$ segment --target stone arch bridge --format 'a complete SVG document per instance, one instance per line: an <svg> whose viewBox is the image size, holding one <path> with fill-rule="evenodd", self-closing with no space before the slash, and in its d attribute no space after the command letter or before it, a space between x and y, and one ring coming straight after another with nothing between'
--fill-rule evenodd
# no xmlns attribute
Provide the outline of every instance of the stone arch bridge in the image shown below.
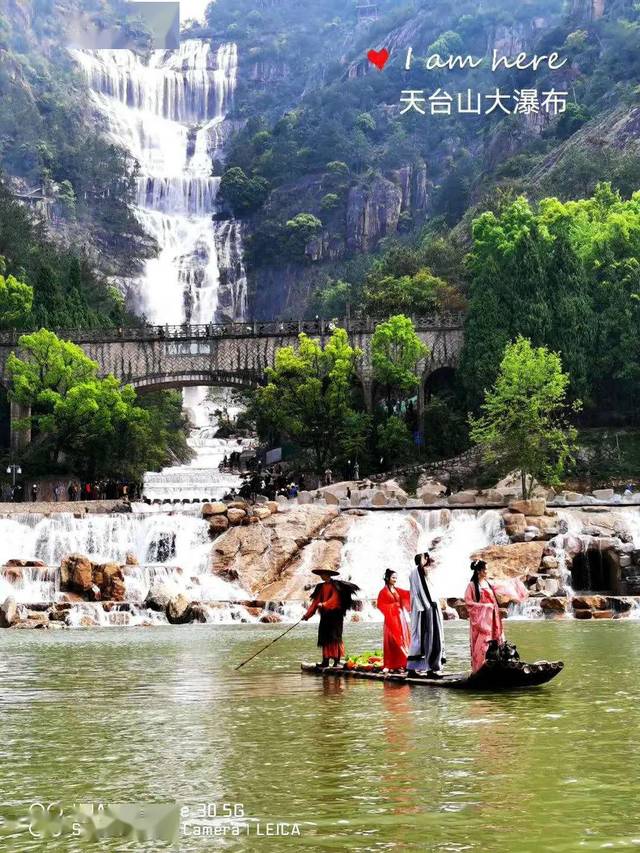
<svg viewBox="0 0 640 853"><path fill-rule="evenodd" d="M245 388L256 387L263 379L266 368L274 365L276 351L284 346L297 344L298 335L303 332L324 343L335 326L326 320L313 321L281 321L199 325L173 325L97 330L55 330L59 337L75 342L98 364L101 377L111 373L124 383L129 383L140 392L200 385ZM418 366L421 377L418 398L419 409L423 407L426 381L438 370L456 367L463 341L463 316L451 313L413 318L418 337L429 347L430 355ZM375 391L371 358L371 342L376 323L373 319L352 319L338 324L347 330L351 344L363 351L357 370L367 408L372 409ZM10 352L18 350L19 332L2 332L0 336L0 381L7 386L6 361ZM12 420L25 414L13 406ZM29 438L23 434L23 442Z"/></svg>

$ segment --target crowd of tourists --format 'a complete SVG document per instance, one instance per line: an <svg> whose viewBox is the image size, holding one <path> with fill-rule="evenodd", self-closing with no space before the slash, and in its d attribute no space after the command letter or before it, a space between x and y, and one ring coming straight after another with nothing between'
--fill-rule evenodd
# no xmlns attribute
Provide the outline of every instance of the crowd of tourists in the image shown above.
<svg viewBox="0 0 640 853"><path fill-rule="evenodd" d="M431 581L434 562L428 551L415 555L415 563L409 575L409 590L398 588L396 571L389 569L384 574L384 585L377 598L377 607L384 614L383 657L385 671L435 679L442 678L446 659L442 611ZM464 597L469 612L472 671L477 671L483 666L490 643L495 640L501 646L505 641L499 596L514 601L523 601L528 592L520 580L488 580L486 562L475 559L471 564L471 578ZM312 593L310 605L302 619L306 621L319 612L318 646L322 648L322 666L339 665L344 654L343 625L346 612L356 606L357 587L337 577L338 571L320 568L313 572L322 578Z"/></svg>
<svg viewBox="0 0 640 853"><path fill-rule="evenodd" d="M50 494L43 495L40 485L36 483L32 483L25 496L25 490L22 483L5 486L2 491L2 500L6 502L23 502L28 499L32 502L36 502L40 500L67 501L73 502L82 501L126 499L137 500L141 495L141 484L112 479L79 482L74 480L67 483L57 482L52 486Z"/></svg>
<svg viewBox="0 0 640 853"><path fill-rule="evenodd" d="M234 489L224 496L224 500L232 500L237 497L253 502L259 494L269 500L274 500L279 496L294 498L298 496L299 492L305 489L305 475L300 471L294 474L289 471L285 471L279 464L263 469L262 463L258 461L253 470L246 472L243 476L243 481L238 490Z"/></svg>

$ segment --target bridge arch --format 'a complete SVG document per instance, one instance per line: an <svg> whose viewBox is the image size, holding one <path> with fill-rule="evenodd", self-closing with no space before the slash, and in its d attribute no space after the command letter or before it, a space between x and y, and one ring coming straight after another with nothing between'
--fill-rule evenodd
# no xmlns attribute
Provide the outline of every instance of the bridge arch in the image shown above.
<svg viewBox="0 0 640 853"><path fill-rule="evenodd" d="M247 390L258 387L260 383L259 376L244 376L233 373L220 371L209 372L199 371L184 371L177 373L173 373L156 376L152 375L130 380L128 384L132 385L137 392L143 394L161 390L178 389L201 386L242 389Z"/></svg>

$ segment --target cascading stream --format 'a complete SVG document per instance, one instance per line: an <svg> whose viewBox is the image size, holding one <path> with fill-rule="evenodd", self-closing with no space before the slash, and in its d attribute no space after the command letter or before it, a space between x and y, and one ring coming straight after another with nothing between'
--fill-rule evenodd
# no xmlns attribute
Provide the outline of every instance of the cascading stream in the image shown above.
<svg viewBox="0 0 640 853"><path fill-rule="evenodd" d="M129 298L137 312L155 324L206 324L216 321L243 321L247 315L247 282L242 257L242 233L238 221L215 219L220 178L214 175L214 162L224 162L227 115L236 90L238 61L236 44L230 43L213 48L208 41L184 40L177 51L156 50L143 57L127 50L71 51L87 78L98 113L103 117L110 138L139 162L135 213L145 230L158 242L158 255L146 262L143 275L129 286ZM218 477L217 466L225 454L237 448L226 448L212 436L203 389L191 388L184 390L185 404L197 426L190 442L196 453L194 464L145 478L151 497L189 499L219 497L238 481L236 477ZM186 12L200 17L202 3L192 2Z"/></svg>
<svg viewBox="0 0 640 853"><path fill-rule="evenodd" d="M365 599L375 599L382 586L385 569L390 568L397 572L399 586L408 589L408 576L417 552L429 551L434 559L433 585L439 597L462 597L469 581L470 554L490 544L504 541L504 530L500 513L494 510L478 513L473 510L444 510L397 512L371 512L351 529L343 550L341 566L342 575L360 586Z"/></svg>

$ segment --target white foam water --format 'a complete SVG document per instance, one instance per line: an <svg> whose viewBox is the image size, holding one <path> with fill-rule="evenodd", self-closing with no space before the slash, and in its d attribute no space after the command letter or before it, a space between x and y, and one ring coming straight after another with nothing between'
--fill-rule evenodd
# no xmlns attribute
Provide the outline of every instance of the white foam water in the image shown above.
<svg viewBox="0 0 640 853"><path fill-rule="evenodd" d="M233 101L237 83L238 56L236 44L228 43L214 47L207 41L186 38L175 51L156 50L143 57L126 50L70 51L88 81L96 109L111 140L139 163L135 212L143 228L158 242L158 255L146 262L143 275L127 288L135 309L154 324L206 324L216 321L242 321L247 315L247 280L242 258L242 231L238 221L215 219L220 178L214 175L214 161L224 162L225 121ZM166 470L155 476L148 475L144 490L153 498L203 499L217 497L239 482L217 477L218 462L232 449L212 439L209 419L195 426L208 430L192 438L197 457L191 466L182 466L172 475ZM206 414L204 389L194 388L184 390L185 404L199 421L200 408ZM194 0L185 16L202 18L205 5Z"/></svg>
<svg viewBox="0 0 640 853"><path fill-rule="evenodd" d="M504 541L504 527L498 511L446 510L417 510L409 512L371 512L352 527L343 550L341 569L342 575L360 586L363 598L375 599L383 585L384 572L388 567L397 572L399 587L408 588L408 578L416 553L429 550L435 564L432 576L432 582L437 595L442 598L463 596L470 577L469 568L471 553L493 543Z"/></svg>

